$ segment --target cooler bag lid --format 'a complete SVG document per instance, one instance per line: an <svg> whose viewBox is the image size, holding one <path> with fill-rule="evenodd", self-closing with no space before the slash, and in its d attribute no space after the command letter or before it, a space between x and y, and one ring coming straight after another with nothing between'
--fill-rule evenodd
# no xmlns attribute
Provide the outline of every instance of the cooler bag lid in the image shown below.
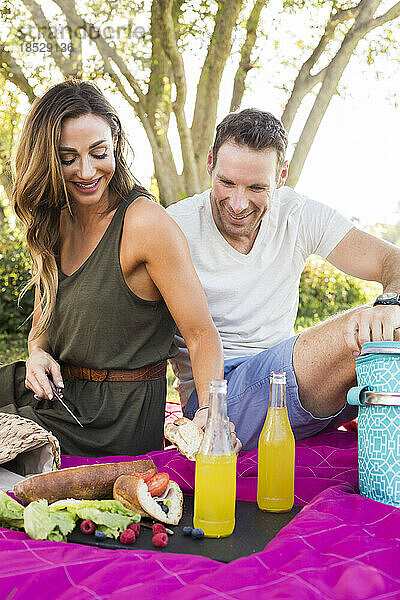
<svg viewBox="0 0 400 600"><path fill-rule="evenodd" d="M362 345L361 355L365 355L374 353L379 354L400 354L400 341L381 341L379 342L367 342Z"/></svg>

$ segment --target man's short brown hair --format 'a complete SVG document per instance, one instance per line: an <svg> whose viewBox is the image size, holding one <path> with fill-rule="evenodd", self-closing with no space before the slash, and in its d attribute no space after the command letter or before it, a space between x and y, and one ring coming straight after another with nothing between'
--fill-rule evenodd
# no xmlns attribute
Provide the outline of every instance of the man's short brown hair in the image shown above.
<svg viewBox="0 0 400 600"><path fill-rule="evenodd" d="M238 145L246 146L254 150L263 150L271 148L276 150L277 154L277 176L284 162L288 141L288 135L280 120L270 113L253 108L249 108L238 112L228 114L219 124L216 129L216 134L213 146L213 162L212 169L216 164L218 152L223 143L231 141Z"/></svg>

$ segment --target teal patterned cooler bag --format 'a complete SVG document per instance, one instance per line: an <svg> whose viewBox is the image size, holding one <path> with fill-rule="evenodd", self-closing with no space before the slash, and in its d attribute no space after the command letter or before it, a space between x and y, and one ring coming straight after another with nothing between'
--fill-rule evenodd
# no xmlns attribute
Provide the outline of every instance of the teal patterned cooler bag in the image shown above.
<svg viewBox="0 0 400 600"><path fill-rule="evenodd" d="M349 404L359 405L358 432L359 493L367 497L400 508L400 342L387 341L385 342L370 342L363 344L361 354L356 360L356 370L358 387L354 387L348 392L347 399Z"/></svg>

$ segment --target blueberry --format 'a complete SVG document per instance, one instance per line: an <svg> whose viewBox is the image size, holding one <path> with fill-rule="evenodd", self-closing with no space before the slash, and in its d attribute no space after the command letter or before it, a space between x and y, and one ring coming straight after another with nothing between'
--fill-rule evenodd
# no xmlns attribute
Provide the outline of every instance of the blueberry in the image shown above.
<svg viewBox="0 0 400 600"><path fill-rule="evenodd" d="M188 536L190 536L192 533L193 528L189 526L184 526L182 532L183 530L183 535Z"/></svg>
<svg viewBox="0 0 400 600"><path fill-rule="evenodd" d="M104 540L106 536L105 533L99 530L96 530L94 536L95 534L95 538L99 540Z"/></svg>
<svg viewBox="0 0 400 600"><path fill-rule="evenodd" d="M203 539L204 537L204 531L201 529L197 528L193 528L191 532L192 537L195 539Z"/></svg>
<svg viewBox="0 0 400 600"><path fill-rule="evenodd" d="M169 507L162 501L157 501L157 503L165 514L168 514L169 512Z"/></svg>

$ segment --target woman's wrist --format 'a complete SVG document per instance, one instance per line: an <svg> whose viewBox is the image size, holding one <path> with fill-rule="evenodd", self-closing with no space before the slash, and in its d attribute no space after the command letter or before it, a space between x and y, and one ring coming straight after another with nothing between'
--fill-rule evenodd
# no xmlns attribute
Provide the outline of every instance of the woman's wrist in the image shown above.
<svg viewBox="0 0 400 600"><path fill-rule="evenodd" d="M30 359L34 356L38 354L43 354L48 355L49 353L46 349L39 347L34 347L29 349L28 347L28 359Z"/></svg>
<svg viewBox="0 0 400 600"><path fill-rule="evenodd" d="M35 327L32 327L31 331L30 331L27 339L28 353L30 355L38 351L43 353L50 354L50 345L48 341L47 334L43 333L39 336L35 336Z"/></svg>

